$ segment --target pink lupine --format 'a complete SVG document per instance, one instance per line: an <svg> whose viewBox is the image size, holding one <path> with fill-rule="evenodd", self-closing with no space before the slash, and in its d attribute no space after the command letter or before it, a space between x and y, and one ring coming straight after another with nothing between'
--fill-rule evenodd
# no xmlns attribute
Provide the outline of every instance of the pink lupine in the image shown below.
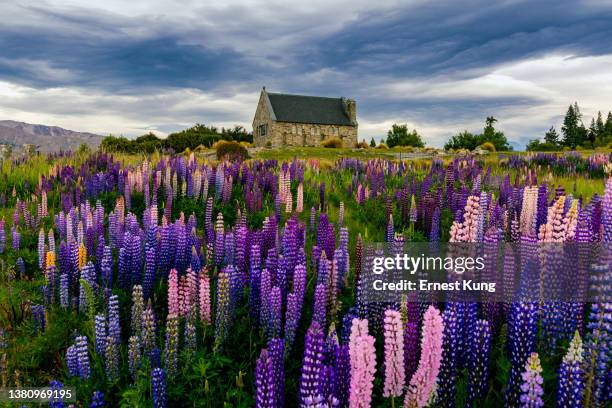
<svg viewBox="0 0 612 408"><path fill-rule="evenodd" d="M421 355L418 367L411 380L404 402L404 407L416 407L421 408L427 406L435 390L441 363L444 324L439 310L430 305L423 317L423 323L421 343Z"/></svg>
<svg viewBox="0 0 612 408"><path fill-rule="evenodd" d="M565 237L565 229L563 225L563 214L566 197L561 195L548 210L547 218L547 222L541 225L538 235L539 242L562 242Z"/></svg>
<svg viewBox="0 0 612 408"><path fill-rule="evenodd" d="M405 379L404 359L403 338L403 325L400 312L392 309L385 310L384 325L385 378L383 396L386 397L398 397L402 396Z"/></svg>
<svg viewBox="0 0 612 408"><path fill-rule="evenodd" d="M168 284L168 308L169 314L173 314L178 315L179 311L179 302L178 279L178 274L177 270L173 268L169 273Z"/></svg>
<svg viewBox="0 0 612 408"><path fill-rule="evenodd" d="M297 189L296 206L296 207L295 211L298 213L302 213L303 211L304 200L303 199L303 183L300 182Z"/></svg>
<svg viewBox="0 0 612 408"><path fill-rule="evenodd" d="M210 291L210 280L206 269L202 269L200 272L199 299L200 307L200 320L207 325L211 324L211 314Z"/></svg>
<svg viewBox="0 0 612 408"><path fill-rule="evenodd" d="M538 192L538 186L530 186L524 188L522 207L520 217L520 230L523 235L529 235L535 232L537 210Z"/></svg>
<svg viewBox="0 0 612 408"><path fill-rule="evenodd" d="M371 403L374 377L376 369L376 356L374 344L374 337L368 334L368 321L355 318L352 322L351 332L349 340L349 349L351 372L349 403L349 408L361 408L370 407Z"/></svg>
<svg viewBox="0 0 612 408"><path fill-rule="evenodd" d="M478 220L481 209L479 201L481 197L477 196L469 196L463 214L464 221L460 223L456 221L453 222L450 233L451 237L449 241L452 242L472 242L476 239L478 231Z"/></svg>

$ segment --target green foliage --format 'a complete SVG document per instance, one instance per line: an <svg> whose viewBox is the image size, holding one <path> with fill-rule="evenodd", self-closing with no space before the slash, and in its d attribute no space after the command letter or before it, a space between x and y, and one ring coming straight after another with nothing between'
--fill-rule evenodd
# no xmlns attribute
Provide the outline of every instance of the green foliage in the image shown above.
<svg viewBox="0 0 612 408"><path fill-rule="evenodd" d="M219 159L226 158L233 160L239 159L243 160L249 157L247 149L239 143L234 141L220 141L215 146L217 158Z"/></svg>
<svg viewBox="0 0 612 408"><path fill-rule="evenodd" d="M373 137L372 136L370 143L370 147L374 148L375 146L376 148L376 143Z"/></svg>
<svg viewBox="0 0 612 408"><path fill-rule="evenodd" d="M400 146L425 147L421 137L415 129L409 132L406 124L401 125L397 124L393 124L391 129L387 132L387 143L386 143L389 147Z"/></svg>
<svg viewBox="0 0 612 408"><path fill-rule="evenodd" d="M491 152L495 152L496 150L495 145L491 142L488 141L479 146L482 149Z"/></svg>
<svg viewBox="0 0 612 408"><path fill-rule="evenodd" d="M333 137L335 138L329 138L325 140L321 143L321 146L325 148L342 148L343 146L343 141L338 138Z"/></svg>
<svg viewBox="0 0 612 408"><path fill-rule="evenodd" d="M101 143L101 150L111 152L121 152L133 154L140 153L145 153L150 154L158 151L167 150L171 150L175 152L182 152L188 149L195 150L199 145L209 148L216 142L220 140L243 142L253 142L252 135L241 126L226 129L222 128L220 132L213 126L209 127L202 124L196 124L195 126L169 135L166 139L160 139L154 133L149 133L132 140L122 137L107 136Z"/></svg>
<svg viewBox="0 0 612 408"><path fill-rule="evenodd" d="M473 134L467 131L467 130L452 137L444 146L445 150L455 149L453 150L464 149L473 150L477 147L489 142L494 146L496 151L507 151L512 150L504 133L495 129L494 124L498 121L492 115L486 118L483 134Z"/></svg>

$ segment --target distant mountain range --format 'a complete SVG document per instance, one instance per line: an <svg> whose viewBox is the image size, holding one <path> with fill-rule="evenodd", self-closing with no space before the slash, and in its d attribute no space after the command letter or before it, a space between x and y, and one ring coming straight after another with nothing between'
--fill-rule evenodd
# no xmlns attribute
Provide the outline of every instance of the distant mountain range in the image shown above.
<svg viewBox="0 0 612 408"><path fill-rule="evenodd" d="M98 147L104 136L91 133L74 131L55 126L50 126L38 124L31 124L9 120L0 120L0 144L8 144L13 146L13 149L20 149L23 144L33 144L39 146L39 151L43 152L47 152L63 150L74 150L84 143L92 147Z"/></svg>

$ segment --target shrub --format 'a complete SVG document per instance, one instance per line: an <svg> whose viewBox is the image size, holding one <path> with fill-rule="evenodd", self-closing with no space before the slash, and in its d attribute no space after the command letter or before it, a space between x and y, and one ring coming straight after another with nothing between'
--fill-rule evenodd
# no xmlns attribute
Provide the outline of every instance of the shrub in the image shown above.
<svg viewBox="0 0 612 408"><path fill-rule="evenodd" d="M248 158L248 153L247 149L238 142L230 141L220 141L215 143L215 147L217 159L242 160Z"/></svg>
<svg viewBox="0 0 612 408"><path fill-rule="evenodd" d="M389 149L389 147L384 143L379 143L376 148L379 149Z"/></svg>
<svg viewBox="0 0 612 408"><path fill-rule="evenodd" d="M343 141L338 138L333 137L335 138L331 138L324 140L321 144L321 146L325 148L342 148L343 146Z"/></svg>
<svg viewBox="0 0 612 408"><path fill-rule="evenodd" d="M490 152L496 152L496 149L494 144L490 142L487 141L480 145L480 148L484 150L486 150Z"/></svg>
<svg viewBox="0 0 612 408"><path fill-rule="evenodd" d="M266 148L271 148L272 146L272 145L271 141L267 141L265 145Z"/></svg>
<svg viewBox="0 0 612 408"><path fill-rule="evenodd" d="M368 143L364 140L363 140L357 144L357 148L364 149L368 149L370 147Z"/></svg>

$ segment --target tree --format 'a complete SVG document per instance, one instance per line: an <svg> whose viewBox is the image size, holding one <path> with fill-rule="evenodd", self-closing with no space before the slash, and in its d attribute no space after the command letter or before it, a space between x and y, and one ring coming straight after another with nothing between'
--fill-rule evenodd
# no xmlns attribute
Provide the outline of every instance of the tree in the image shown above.
<svg viewBox="0 0 612 408"><path fill-rule="evenodd" d="M398 146L402 146L425 147L421 137L415 129L409 132L406 124L401 125L393 124L391 129L387 132L387 145L390 147Z"/></svg>
<svg viewBox="0 0 612 408"><path fill-rule="evenodd" d="M550 126L552 127L545 133L544 139L545 143L547 143L553 145L557 145L559 142L559 135L558 135L554 126Z"/></svg>
<svg viewBox="0 0 612 408"><path fill-rule="evenodd" d="M601 111L598 111L597 119L596 124L596 135L598 138L603 136L605 133L605 124L604 124L602 116Z"/></svg>
<svg viewBox="0 0 612 408"><path fill-rule="evenodd" d="M607 135L612 135L612 112L609 112L604 126L604 130Z"/></svg>
<svg viewBox="0 0 612 408"><path fill-rule="evenodd" d="M480 140L479 136L472 134L466 130L451 137L448 142L444 145L444 149L448 150L451 149L465 149L472 150L476 148L480 144Z"/></svg>
<svg viewBox="0 0 612 408"><path fill-rule="evenodd" d="M376 147L376 143L373 137L372 136L370 143L370 147L374 148Z"/></svg>
<svg viewBox="0 0 612 408"><path fill-rule="evenodd" d="M564 136L562 144L573 149L584 143L586 135L586 130L582 122L582 115L576 101L574 104L569 106L563 122L562 131Z"/></svg>

